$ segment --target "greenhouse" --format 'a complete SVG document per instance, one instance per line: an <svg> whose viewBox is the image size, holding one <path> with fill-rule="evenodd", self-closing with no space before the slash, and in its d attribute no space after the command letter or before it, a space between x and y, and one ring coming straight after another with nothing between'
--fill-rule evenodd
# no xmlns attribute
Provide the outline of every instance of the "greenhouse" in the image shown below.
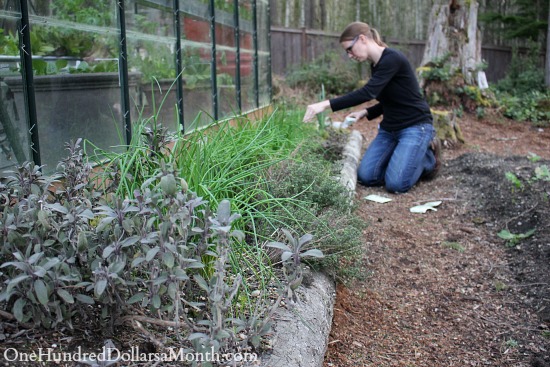
<svg viewBox="0 0 550 367"><path fill-rule="evenodd" d="M207 0L109 0L101 1L79 0L0 0L0 76L1 80L0 139L0 172L29 160L44 166L44 172L52 172L61 158L65 156L65 142L81 138L104 150L117 150L131 141L132 127L135 122L151 119L172 131L187 131L268 105L271 99L269 4L267 0L234 0L229 1Z"/></svg>

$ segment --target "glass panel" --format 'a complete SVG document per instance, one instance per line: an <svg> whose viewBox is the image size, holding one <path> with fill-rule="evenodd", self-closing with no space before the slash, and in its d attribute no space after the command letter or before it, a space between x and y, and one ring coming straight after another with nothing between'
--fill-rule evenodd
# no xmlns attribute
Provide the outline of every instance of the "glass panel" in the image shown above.
<svg viewBox="0 0 550 367"><path fill-rule="evenodd" d="M264 52L260 52L259 57L258 66L259 64L259 106L262 107L270 104L270 92L268 80L269 74L269 61L268 56Z"/></svg>
<svg viewBox="0 0 550 367"><path fill-rule="evenodd" d="M30 146L25 105L23 96L22 81L22 75L19 69L20 64L17 22L20 17L19 2L5 0L0 2L0 110L0 177L4 176L4 171L13 169L15 165L30 159Z"/></svg>
<svg viewBox="0 0 550 367"><path fill-rule="evenodd" d="M208 0L193 0L181 2L182 18L182 36L184 93L184 108L185 130L188 131L212 123L214 114L213 110L211 78L211 44Z"/></svg>
<svg viewBox="0 0 550 367"><path fill-rule="evenodd" d="M234 20L234 1L230 0L216 4L216 39L217 61L217 80L219 104L219 119L223 118L233 116L239 113L238 109L235 85L236 57Z"/></svg>
<svg viewBox="0 0 550 367"><path fill-rule="evenodd" d="M253 14L252 0L245 0L243 1L239 1L240 5L239 11L240 13L240 25L241 33L240 37L241 51L241 83L242 105L243 111L249 111L255 108L254 79L254 55L253 32Z"/></svg>
<svg viewBox="0 0 550 367"><path fill-rule="evenodd" d="M194 46L185 48L183 53L184 57L183 61L184 95L184 115L186 131L201 127L212 122L214 118L213 107L213 97L211 79L210 46L207 44L198 47ZM193 20L193 24L196 24Z"/></svg>
<svg viewBox="0 0 550 367"><path fill-rule="evenodd" d="M108 0L93 2L82 0L51 0L36 7L32 6L30 15L34 79L36 106L41 159L47 173L55 170L58 161L66 156L64 143L79 138L87 139L99 148L109 150L114 146L124 144L118 68L118 53L119 35L116 18L117 11L116 0ZM137 81L135 77L129 81L135 95Z"/></svg>
<svg viewBox="0 0 550 367"><path fill-rule="evenodd" d="M129 57L129 71L139 74L140 98L134 102L143 120L155 117L157 121L172 131L180 130L177 115L177 87L175 82L176 74L175 52L176 40L174 32L172 1L141 1L133 0L127 2L126 14L127 46Z"/></svg>
<svg viewBox="0 0 550 367"><path fill-rule="evenodd" d="M114 147L124 143L120 83L118 71L119 31L117 22L118 0L91 1L87 0L29 0L37 123L42 159L46 172L53 171L59 160L66 156L64 143L79 138L87 139L102 149L123 149ZM173 27L173 0L126 0L125 4L128 51L130 97L134 104L131 109L132 121L155 115L161 123L173 130L180 128L177 121L175 74L175 33ZM16 23L20 19L19 2L12 0L0 0L1 39L0 66L1 89L0 168L13 165L15 161L30 160L30 146L20 67ZM210 123L214 115L212 99L211 70L211 55L212 47L209 6L210 0L180 1L184 90L184 117L187 130ZM234 30L234 0L216 1L216 48L218 118L229 117L238 111L236 91L236 48ZM254 34L252 0L238 0L240 35L242 110L247 111L255 108ZM258 62L261 106L269 102L269 56L267 0L258 0Z"/></svg>
<svg viewBox="0 0 550 367"><path fill-rule="evenodd" d="M269 104L271 99L269 85L270 87L270 80L269 82L270 73L269 54L270 56L269 35L269 25L268 0L257 0L257 15L258 33L259 75L259 98L260 106L264 106Z"/></svg>

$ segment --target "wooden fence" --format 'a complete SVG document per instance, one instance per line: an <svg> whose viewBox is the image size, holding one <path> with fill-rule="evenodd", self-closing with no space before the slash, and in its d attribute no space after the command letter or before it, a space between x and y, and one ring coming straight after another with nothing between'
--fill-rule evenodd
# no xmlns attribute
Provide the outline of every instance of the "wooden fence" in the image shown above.
<svg viewBox="0 0 550 367"><path fill-rule="evenodd" d="M279 75L285 75L291 66L308 62L329 51L335 51L340 52L346 57L338 43L339 34L337 34L305 29L293 29L277 27L271 27L272 73ZM512 59L512 51L510 47L482 46L482 59L489 65L485 72L489 82L496 82L504 77ZM406 55L414 68L420 66L424 51L425 41L403 41L390 39L385 41L392 47L399 49Z"/></svg>

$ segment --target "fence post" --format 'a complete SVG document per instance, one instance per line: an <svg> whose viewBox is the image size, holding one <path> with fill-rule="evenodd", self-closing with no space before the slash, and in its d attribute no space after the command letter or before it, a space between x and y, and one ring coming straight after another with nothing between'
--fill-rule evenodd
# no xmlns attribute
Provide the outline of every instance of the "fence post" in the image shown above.
<svg viewBox="0 0 550 367"><path fill-rule="evenodd" d="M184 110L183 95L183 76L182 78L183 65L181 43L181 28L180 5L180 0L174 0L173 5L173 10L174 14L173 16L174 30L176 39L175 50L175 63L177 80L176 85L176 93L177 99L176 104L177 110L177 114L181 131L183 134L185 131Z"/></svg>
<svg viewBox="0 0 550 367"><path fill-rule="evenodd" d="M306 27L302 27L301 30L301 63L304 64L308 61L307 46L307 36Z"/></svg>
<svg viewBox="0 0 550 367"><path fill-rule="evenodd" d="M126 144L130 145L132 136L132 127L130 109L130 103L128 79L128 60L126 32L125 9L125 5L124 1L119 1L117 11L119 31L120 32L119 43L119 76L121 92L121 108L125 132Z"/></svg>
<svg viewBox="0 0 550 367"><path fill-rule="evenodd" d="M33 73L32 56L30 32L30 28L29 11L27 1L23 0L21 3L21 18L18 24L20 57L22 65L23 75L23 82L27 112L28 130L30 134L32 158L37 167L41 165L41 160L39 140L37 121L38 121L36 108L34 84ZM17 162L21 164L23 162Z"/></svg>
<svg viewBox="0 0 550 367"><path fill-rule="evenodd" d="M252 5L253 9L252 14L253 18L252 23L253 21L253 42L254 54L253 58L254 70L254 93L255 107L258 108L260 107L259 102L259 64L258 41L258 35L257 12L257 0L252 0Z"/></svg>
<svg viewBox="0 0 550 367"><path fill-rule="evenodd" d="M268 56L268 74L267 81L268 85L269 103L272 103L273 98L272 71L272 65L271 42L271 3L267 1L267 19L268 23L267 30L268 31L267 38L267 51L269 51Z"/></svg>

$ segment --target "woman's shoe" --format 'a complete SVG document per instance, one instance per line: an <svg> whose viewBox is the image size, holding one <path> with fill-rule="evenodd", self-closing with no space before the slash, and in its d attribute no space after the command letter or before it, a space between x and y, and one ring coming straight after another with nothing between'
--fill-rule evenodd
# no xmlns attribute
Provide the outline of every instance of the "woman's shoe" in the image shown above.
<svg viewBox="0 0 550 367"><path fill-rule="evenodd" d="M435 159L435 165L432 171L424 175L424 179L430 180L434 179L438 174L441 166L441 154L442 144L440 139L436 137L431 141L430 148L433 152Z"/></svg>

